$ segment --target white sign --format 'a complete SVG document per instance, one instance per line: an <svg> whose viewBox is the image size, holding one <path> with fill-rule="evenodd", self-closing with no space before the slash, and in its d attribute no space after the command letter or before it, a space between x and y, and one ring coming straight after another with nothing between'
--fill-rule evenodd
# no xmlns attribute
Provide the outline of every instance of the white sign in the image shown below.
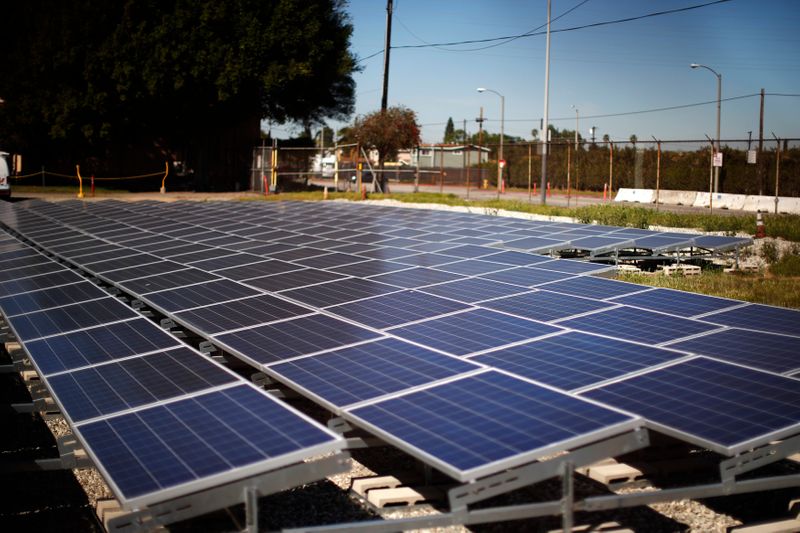
<svg viewBox="0 0 800 533"><path fill-rule="evenodd" d="M716 167L722 167L723 165L723 153L721 152L715 152L713 158L713 166Z"/></svg>
<svg viewBox="0 0 800 533"><path fill-rule="evenodd" d="M748 150L747 153L747 163L750 164L756 164L757 160L757 151L755 150Z"/></svg>

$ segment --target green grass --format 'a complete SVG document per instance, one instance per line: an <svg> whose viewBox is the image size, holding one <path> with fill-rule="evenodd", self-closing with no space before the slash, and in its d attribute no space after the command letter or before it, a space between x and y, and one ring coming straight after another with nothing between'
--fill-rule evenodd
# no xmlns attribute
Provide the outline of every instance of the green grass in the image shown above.
<svg viewBox="0 0 800 533"><path fill-rule="evenodd" d="M762 274L728 274L717 271L704 271L701 275L693 276L676 275L672 276L658 275L651 276L639 274L622 274L617 277L622 280L650 286L671 288L686 291L758 303L795 308L800 308L800 277L782 277L766 276Z"/></svg>

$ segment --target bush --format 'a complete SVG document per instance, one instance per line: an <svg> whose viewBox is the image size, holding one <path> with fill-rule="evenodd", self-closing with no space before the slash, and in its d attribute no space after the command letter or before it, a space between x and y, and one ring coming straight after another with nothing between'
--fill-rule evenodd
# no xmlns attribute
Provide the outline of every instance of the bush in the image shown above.
<svg viewBox="0 0 800 533"><path fill-rule="evenodd" d="M774 241L764 241L761 247L760 254L763 259L770 265L776 264L779 258L779 253L778 248Z"/></svg>

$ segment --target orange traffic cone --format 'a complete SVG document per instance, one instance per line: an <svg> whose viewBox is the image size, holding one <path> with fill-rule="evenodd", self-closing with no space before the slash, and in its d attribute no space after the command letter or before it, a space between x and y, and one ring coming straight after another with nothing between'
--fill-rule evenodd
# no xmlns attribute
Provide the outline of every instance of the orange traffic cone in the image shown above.
<svg viewBox="0 0 800 533"><path fill-rule="evenodd" d="M765 238L766 234L765 232L765 228L762 215L760 211L757 211L756 228L755 238Z"/></svg>

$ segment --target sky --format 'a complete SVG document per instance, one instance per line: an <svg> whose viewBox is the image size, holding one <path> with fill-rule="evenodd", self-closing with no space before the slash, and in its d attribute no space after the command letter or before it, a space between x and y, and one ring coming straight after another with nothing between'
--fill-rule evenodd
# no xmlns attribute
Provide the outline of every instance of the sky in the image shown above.
<svg viewBox="0 0 800 533"><path fill-rule="evenodd" d="M632 21L562 32L558 30L705 4L712 0L552 0L549 106L550 123L559 128L576 129L576 107L580 134L589 139L589 128L595 125L598 140L608 133L612 140L628 140L633 133L642 141L654 137L665 140L703 139L716 133L717 78L709 70L689 68L691 62L707 65L722 75L721 139L745 139L758 136L760 89L766 89L764 137L800 137L800 0L732 0L691 10ZM422 142L441 142L448 117L461 129L466 118L468 132L475 132L480 108L484 107L484 129L500 132L500 97L490 92L477 93L478 86L492 89L505 96L505 134L531 139L544 114L545 35L534 35L509 41L417 48L403 46L455 42L526 34L543 26L547 19L547 0L394 0L388 96L389 105L403 105L415 111L422 128ZM386 17L386 0L351 0L346 8L354 28L350 49L360 60L361 71L356 73L356 116L380 109ZM609 117L602 116L701 103L707 104L664 111ZM272 129L279 138L298 131L286 126ZM329 122L336 130L347 123Z"/></svg>

